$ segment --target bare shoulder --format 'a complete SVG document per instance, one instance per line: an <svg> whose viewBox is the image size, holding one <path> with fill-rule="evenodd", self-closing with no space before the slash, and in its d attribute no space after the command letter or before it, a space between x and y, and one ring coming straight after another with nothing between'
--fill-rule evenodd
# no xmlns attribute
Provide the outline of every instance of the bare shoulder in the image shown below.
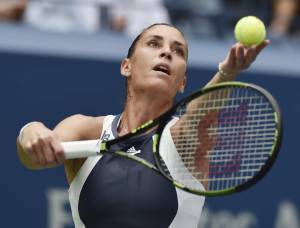
<svg viewBox="0 0 300 228"><path fill-rule="evenodd" d="M80 114L76 114L69 117L60 122L55 128L54 130L62 142L65 141L75 141L82 140L99 139L102 131L104 116L95 117L91 116L88 116ZM86 159L74 159L70 160L66 160L64 164L65 168L66 176L69 183L73 182L72 181L83 164Z"/></svg>

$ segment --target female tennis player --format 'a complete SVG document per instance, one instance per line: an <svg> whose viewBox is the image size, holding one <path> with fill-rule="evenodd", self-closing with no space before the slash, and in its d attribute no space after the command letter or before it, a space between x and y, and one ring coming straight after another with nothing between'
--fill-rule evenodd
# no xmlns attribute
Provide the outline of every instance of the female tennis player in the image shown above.
<svg viewBox="0 0 300 228"><path fill-rule="evenodd" d="M37 169L51 167L64 164L68 181L70 185L69 195L75 227L81 227L163 227L197 227L204 202L204 197L191 194L175 188L161 176L137 163L130 160L110 155L106 155L84 159L65 160L60 142L69 141L95 139L108 140L125 134L136 128L148 120L157 117L172 107L175 95L179 92L183 92L186 84L186 77L188 53L188 45L183 33L173 26L166 24L154 24L144 30L133 42L129 49L127 57L121 62L121 73L127 80L127 92L125 108L121 114L95 117L80 115L75 115L63 120L52 130L48 128L41 122L32 122L23 127L17 140L18 153L22 163L30 169ZM247 48L238 43L232 46L226 58L219 65L219 70L208 84L212 84L225 81L234 80L238 73L250 66L262 49L268 45L270 41L266 40L260 45ZM152 146L152 131L143 135L129 140L121 145L122 148L126 147L128 153L137 154L153 163ZM172 146L173 142L171 134L164 138L166 144ZM176 125L176 121L171 120L167 128L170 133Z"/></svg>

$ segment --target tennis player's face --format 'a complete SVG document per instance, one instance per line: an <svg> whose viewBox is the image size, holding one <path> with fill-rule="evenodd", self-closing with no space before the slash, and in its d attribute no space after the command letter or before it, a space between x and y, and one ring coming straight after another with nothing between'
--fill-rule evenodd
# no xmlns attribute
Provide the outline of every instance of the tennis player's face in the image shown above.
<svg viewBox="0 0 300 228"><path fill-rule="evenodd" d="M176 29L172 27L164 25L157 25L145 31L141 38L137 43L133 55L128 61L128 67L129 71L128 82L133 89L139 91L150 91L152 94L157 92L162 95L167 96L171 99L176 95L177 91L181 91L184 89L186 78L185 74L187 65L187 44L181 33Z"/></svg>

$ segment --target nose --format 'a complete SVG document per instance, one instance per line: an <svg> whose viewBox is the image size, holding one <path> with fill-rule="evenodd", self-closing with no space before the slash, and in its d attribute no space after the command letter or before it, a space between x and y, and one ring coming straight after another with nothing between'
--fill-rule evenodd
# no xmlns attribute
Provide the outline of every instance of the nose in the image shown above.
<svg viewBox="0 0 300 228"><path fill-rule="evenodd" d="M160 57L163 58L167 58L169 60L173 59L172 58L171 52L172 53L169 47L164 47L166 48L163 48L160 54Z"/></svg>

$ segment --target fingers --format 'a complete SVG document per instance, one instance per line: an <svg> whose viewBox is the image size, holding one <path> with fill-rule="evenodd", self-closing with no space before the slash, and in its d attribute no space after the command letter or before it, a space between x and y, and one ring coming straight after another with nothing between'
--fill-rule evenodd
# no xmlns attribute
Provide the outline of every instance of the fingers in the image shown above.
<svg viewBox="0 0 300 228"><path fill-rule="evenodd" d="M245 55L244 50L245 48L242 44L238 43L237 43L232 46L226 59L222 63L222 69L227 72L232 73L234 74L239 72L243 67L245 62Z"/></svg>
<svg viewBox="0 0 300 228"><path fill-rule="evenodd" d="M244 70L250 67L250 66L256 59L258 55L264 48L270 44L270 40L265 40L259 45L252 45L251 47L247 47L241 43L237 43L232 46L227 56L224 61L221 62L222 68L225 72L235 75Z"/></svg>
<svg viewBox="0 0 300 228"><path fill-rule="evenodd" d="M253 62L257 59L256 58L261 51L267 46L271 43L270 42L269 40L267 40L263 41L260 45L253 45L249 48L247 50L245 56L246 62L244 63L246 63L245 67L248 68L251 64Z"/></svg>
<svg viewBox="0 0 300 228"><path fill-rule="evenodd" d="M256 58L261 51L270 44L270 40L265 40L259 45L253 45L249 47L247 47L244 45L240 43L236 43L236 44L232 46L226 59L224 62L223 66L226 71L231 72L239 72L242 70L249 68L252 63L256 60Z"/></svg>
<svg viewBox="0 0 300 228"><path fill-rule="evenodd" d="M39 159L37 155L33 149L34 148L30 145L32 144L29 144L24 147L24 148L27 153L31 158L31 159L34 163L39 164Z"/></svg>
<svg viewBox="0 0 300 228"><path fill-rule="evenodd" d="M239 43L238 42L236 49L236 67L242 69L243 65L245 61L244 49L245 49L244 45L243 45Z"/></svg>
<svg viewBox="0 0 300 228"><path fill-rule="evenodd" d="M251 64L251 63L255 61L257 54L256 46L252 46L246 50L245 55L245 59L244 57L245 61L244 68L248 68Z"/></svg>
<svg viewBox="0 0 300 228"><path fill-rule="evenodd" d="M61 144L58 140L55 140L51 142L51 146L54 152L54 156L55 156L57 162L59 163L63 163L65 159L64 152L63 148Z"/></svg>
<svg viewBox="0 0 300 228"><path fill-rule="evenodd" d="M44 138L39 138L38 142L40 146L40 148L43 153L40 153L44 155L45 160L45 164L49 164L58 163L57 158L56 160L55 152L52 147L51 144L53 139L49 136Z"/></svg>
<svg viewBox="0 0 300 228"><path fill-rule="evenodd" d="M28 155L34 163L44 166L49 165L55 165L62 164L64 161L64 156L63 149L57 137L50 131L50 133L43 135L36 136L33 140L29 141L25 147L24 148Z"/></svg>
<svg viewBox="0 0 300 228"><path fill-rule="evenodd" d="M38 164L43 165L47 165L47 161L46 160L45 155L46 154L42 153L43 148L41 146L39 142L39 140L32 145L33 147L33 153L35 153L38 159L39 164L38 162Z"/></svg>
<svg viewBox="0 0 300 228"><path fill-rule="evenodd" d="M256 55L257 55L266 47L271 43L270 40L264 40L261 44L256 47Z"/></svg>
<svg viewBox="0 0 300 228"><path fill-rule="evenodd" d="M228 55L228 63L230 67L231 65L231 67L235 65L236 59L236 52L237 50L236 45L233 45L230 50L229 54Z"/></svg>

